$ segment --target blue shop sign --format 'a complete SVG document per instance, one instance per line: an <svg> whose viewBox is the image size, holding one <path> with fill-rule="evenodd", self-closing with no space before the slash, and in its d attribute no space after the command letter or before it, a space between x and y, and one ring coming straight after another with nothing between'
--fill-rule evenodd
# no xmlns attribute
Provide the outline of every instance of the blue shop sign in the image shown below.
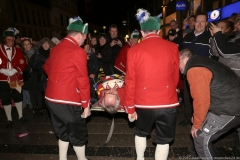
<svg viewBox="0 0 240 160"><path fill-rule="evenodd" d="M177 1L176 4L176 10L186 10L186 2L181 1Z"/></svg>
<svg viewBox="0 0 240 160"><path fill-rule="evenodd" d="M208 12L208 22L209 22L220 21L218 20L229 18L232 14L233 13L239 13L240 9L239 11L240 5L240 1L236 2L235 2L231 4L225 6L221 8L216 9L212 11Z"/></svg>
<svg viewBox="0 0 240 160"><path fill-rule="evenodd" d="M232 13L239 13L240 11L240 1L233 3L229 5L222 7L221 18L224 19L230 17Z"/></svg>

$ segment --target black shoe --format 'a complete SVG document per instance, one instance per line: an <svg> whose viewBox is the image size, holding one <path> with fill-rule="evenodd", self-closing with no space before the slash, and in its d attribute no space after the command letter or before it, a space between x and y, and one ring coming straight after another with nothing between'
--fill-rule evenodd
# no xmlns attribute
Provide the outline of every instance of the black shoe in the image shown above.
<svg viewBox="0 0 240 160"><path fill-rule="evenodd" d="M23 123L27 123L29 121L23 117L22 117L18 120Z"/></svg>
<svg viewBox="0 0 240 160"><path fill-rule="evenodd" d="M6 128L8 129L12 128L12 121L9 120L7 123Z"/></svg>
<svg viewBox="0 0 240 160"><path fill-rule="evenodd" d="M184 120L178 123L178 124L182 126L192 125L190 124L192 124L190 120Z"/></svg>

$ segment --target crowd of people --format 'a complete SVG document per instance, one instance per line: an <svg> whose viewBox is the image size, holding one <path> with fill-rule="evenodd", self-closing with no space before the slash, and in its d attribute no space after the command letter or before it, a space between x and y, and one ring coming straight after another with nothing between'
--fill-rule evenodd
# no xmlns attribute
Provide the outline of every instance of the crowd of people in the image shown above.
<svg viewBox="0 0 240 160"><path fill-rule="evenodd" d="M179 96L182 98L181 105L184 110L185 119L178 124L182 126L192 125L191 131L196 151L200 159L212 159L217 156L214 150L212 142L231 129L236 127L240 141L239 123L240 109L238 100L240 95L239 92L239 67L240 39L239 35L240 31L240 14L234 14L227 20L220 21L215 24L208 22L208 17L206 13L202 12L184 19L183 28L179 29L176 20L170 21L170 29L165 39L178 45L178 51L173 46L171 47L163 42L154 43L154 40L149 38L147 34L146 38L144 32L149 32L152 39L159 29L147 28L140 23L143 41L135 47L129 49L127 53L127 67L126 71L120 69L125 77L125 83L114 81L112 76L107 77L102 81L102 85L97 86L100 98L99 103L104 109L110 113L115 113L119 110L125 109L129 116L129 120L136 119L135 140L135 144L137 156L137 160L144 160L144 153L146 146L146 136L151 133L151 128L155 122L156 131L154 141L157 145L155 153L155 159L167 159L169 141L172 141L174 137L176 118L175 104L168 104L173 96L169 96L170 92L171 84L180 90ZM176 75L175 66L170 60L175 60L171 53L175 50L180 52L179 60L180 78L173 84ZM104 88L103 85L115 83L110 89ZM172 115L168 114L163 114L164 109L171 110ZM147 61L153 54L155 59ZM161 44L164 44L164 48L158 49ZM171 67L163 66L170 63ZM155 62L155 60L163 60L160 62ZM164 87L166 87L168 92L165 92ZM240 149L240 144L235 148ZM151 25L155 26L152 20ZM171 51L164 51L171 48ZM166 58L171 55L171 59ZM168 117L163 120L162 117ZM147 51L147 56L144 55ZM156 92L157 97L154 97ZM169 102L164 102L165 99Z"/></svg>
<svg viewBox="0 0 240 160"><path fill-rule="evenodd" d="M125 110L130 121L135 121L135 146L138 160L143 160L146 147L146 137L151 134L153 126L155 129L155 136L153 140L156 145L155 160L162 160L167 159L169 150L169 143L173 141L175 136L176 120L179 105L184 108L185 119L178 124L182 126L192 125L191 131L196 151L200 159L212 159L217 156L213 147L212 142L231 129L236 128L240 140L240 89L240 31L240 14L234 14L227 20L220 21L215 24L208 22L208 14L201 12L184 19L182 29L174 19L170 23L170 29L167 36L163 38L159 36L161 25L160 17L150 16L149 12L143 9L138 9L136 17L140 25L140 31L134 30L126 43L118 33L118 28L115 24L109 25L109 34L100 34L92 37L88 30L88 24L83 22L80 17L70 18L66 37L60 40L56 38L44 38L34 44L30 38L20 38L16 28L9 28L3 32L3 42L0 49L0 98L7 117L7 123L6 128L11 129L13 125L11 113L12 103L16 106L20 121L25 124L29 121L22 115L22 110L27 106L33 110L33 117L42 117L44 106L48 110L56 135L59 139L59 152L60 160L67 160L68 143L72 144L79 160L86 160L85 153L85 148L88 139L87 134L86 118L91 115L91 105L95 103L111 114L115 114L120 110Z"/></svg>

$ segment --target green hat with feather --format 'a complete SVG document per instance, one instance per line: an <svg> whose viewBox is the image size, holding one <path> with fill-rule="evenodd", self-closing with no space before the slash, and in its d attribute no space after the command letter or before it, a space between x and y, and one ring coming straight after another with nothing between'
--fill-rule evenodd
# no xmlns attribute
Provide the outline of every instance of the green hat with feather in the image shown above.
<svg viewBox="0 0 240 160"><path fill-rule="evenodd" d="M141 30L160 30L161 23L161 19L157 16L153 17L154 16L150 16L150 14L147 10L143 9L138 9L137 12L136 17L140 24Z"/></svg>
<svg viewBox="0 0 240 160"><path fill-rule="evenodd" d="M84 24L81 18L78 16L79 17L70 18L69 20L69 24L67 28L67 30L70 30L83 33L86 34L88 33L88 23L86 23Z"/></svg>

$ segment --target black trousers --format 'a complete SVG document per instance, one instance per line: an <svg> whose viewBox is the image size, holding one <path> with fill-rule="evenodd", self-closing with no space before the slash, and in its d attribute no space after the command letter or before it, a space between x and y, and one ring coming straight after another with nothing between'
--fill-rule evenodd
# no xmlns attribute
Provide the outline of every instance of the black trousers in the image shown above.
<svg viewBox="0 0 240 160"><path fill-rule="evenodd" d="M0 98L2 102L3 107L4 105L8 105L12 104L12 98L14 102L17 103L22 101L23 97L22 93L20 93L15 89L11 89L9 83L7 82L0 82Z"/></svg>
<svg viewBox="0 0 240 160"><path fill-rule="evenodd" d="M43 107L42 102L43 104L42 93L41 94L40 90L28 90L30 97L31 103L33 107L34 108L39 107L37 108L42 108Z"/></svg>
<svg viewBox="0 0 240 160"><path fill-rule="evenodd" d="M50 112L51 118L55 132L58 138L63 141L68 142L69 142L74 146L82 146L86 144L88 139L88 135L86 123L86 119L85 118L81 118L81 114L83 113L82 107L65 104L59 104L46 101L48 107Z"/></svg>
<svg viewBox="0 0 240 160"><path fill-rule="evenodd" d="M154 124L155 126L155 136L153 140L156 144L167 144L174 140L175 135L176 121L177 113L177 109L175 106L174 108L170 108L152 109L142 109L136 108L136 112L138 116L138 119L136 120L135 127L135 135L136 135L140 137L146 137L151 134Z"/></svg>
<svg viewBox="0 0 240 160"><path fill-rule="evenodd" d="M205 120L202 125L201 129L199 129L197 133L198 137L193 139L195 148L200 159L217 159L216 156L217 156L214 150L213 143L213 142L225 133L229 131L231 129L239 125L240 123L240 117L224 115L216 115L210 112L208 112L208 113Z"/></svg>
<svg viewBox="0 0 240 160"><path fill-rule="evenodd" d="M184 107L184 112L185 120L191 121L191 119L193 115L193 100L191 96L190 91L189 85L187 81L188 80L184 80L184 84L183 95L184 93L183 97Z"/></svg>

